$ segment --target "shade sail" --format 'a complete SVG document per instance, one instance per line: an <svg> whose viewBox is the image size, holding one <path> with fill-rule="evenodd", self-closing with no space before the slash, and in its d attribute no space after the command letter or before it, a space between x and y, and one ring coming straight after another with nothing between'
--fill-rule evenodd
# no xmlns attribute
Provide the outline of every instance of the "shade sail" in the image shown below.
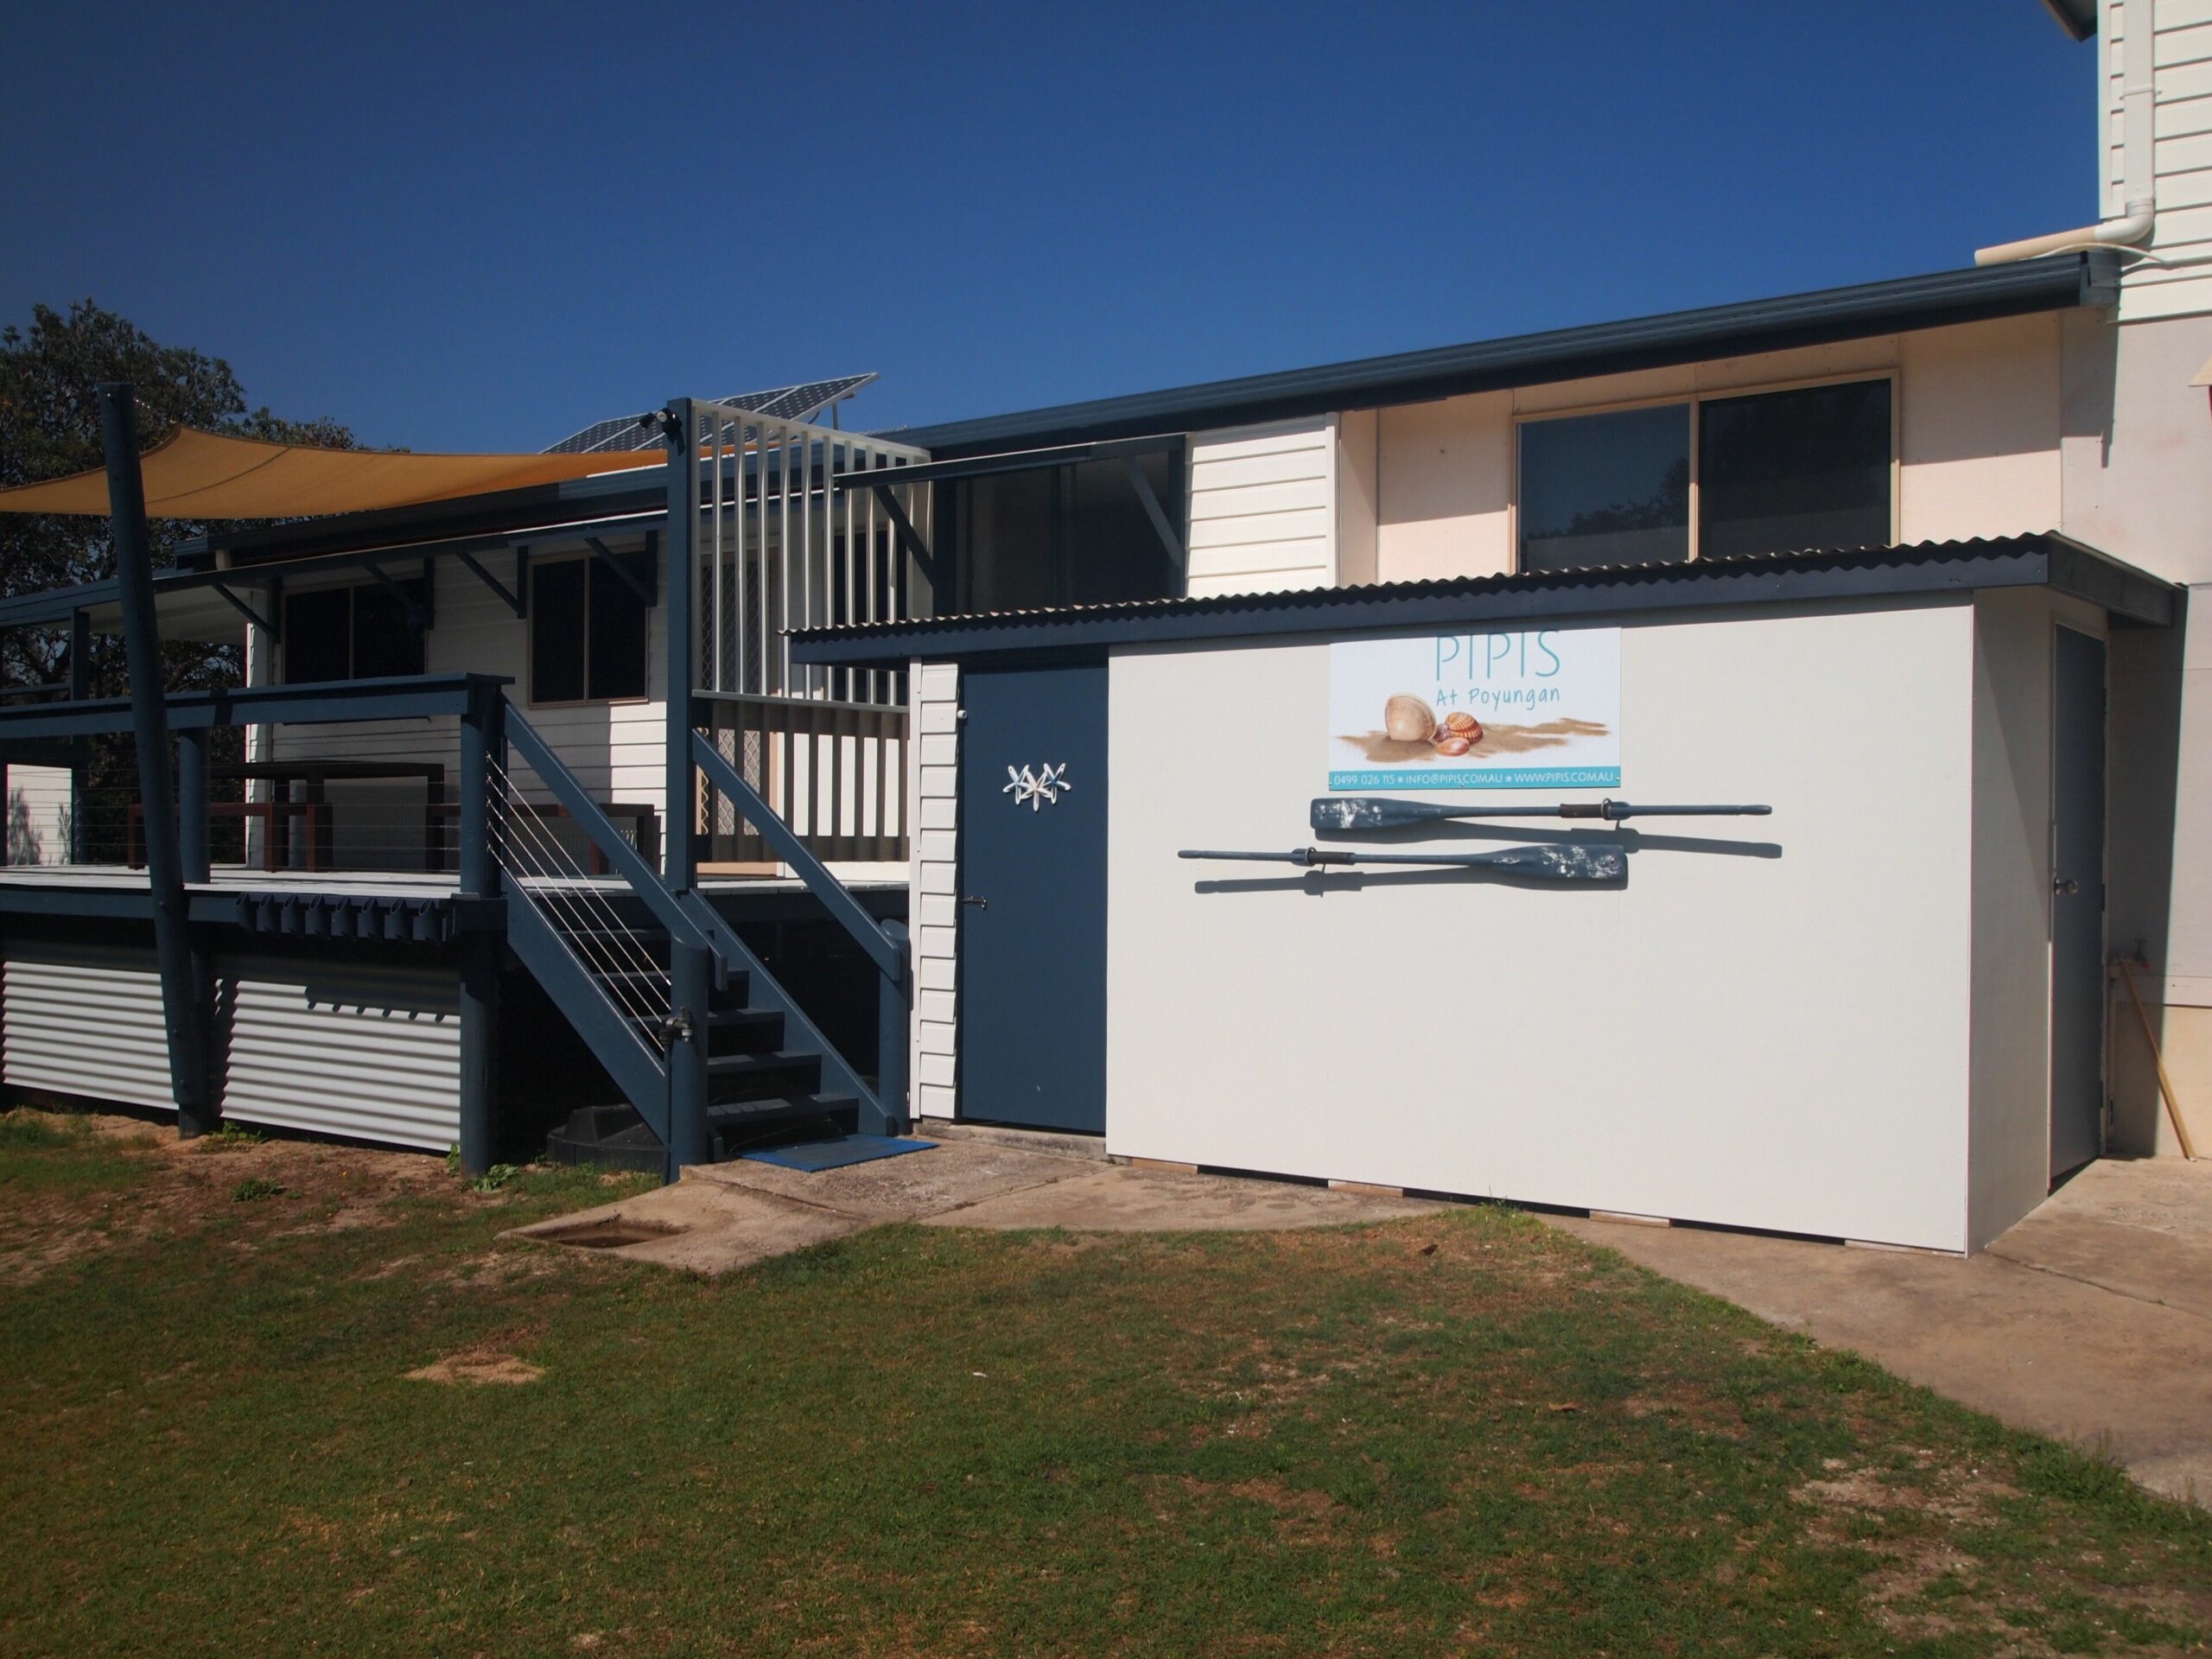
<svg viewBox="0 0 2212 1659"><path fill-rule="evenodd" d="M652 451L612 454L418 454L343 450L274 443L179 427L141 457L149 516L199 520L283 518L376 510L486 493L659 465L663 457ZM0 512L106 515L110 510L106 476L103 469L0 491Z"/></svg>

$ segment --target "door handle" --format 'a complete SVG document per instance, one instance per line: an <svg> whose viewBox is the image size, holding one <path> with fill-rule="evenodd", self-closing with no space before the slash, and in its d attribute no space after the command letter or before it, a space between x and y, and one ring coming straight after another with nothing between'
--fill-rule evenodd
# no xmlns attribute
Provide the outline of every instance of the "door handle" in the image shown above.
<svg viewBox="0 0 2212 1659"><path fill-rule="evenodd" d="M988 899L982 897L970 895L961 898L960 903L966 906L971 906L980 909L988 909Z"/></svg>
<svg viewBox="0 0 2212 1659"><path fill-rule="evenodd" d="M2059 894L2069 896L2077 894L2080 890L2079 881L2075 879L2054 876L2052 884L2054 892Z"/></svg>

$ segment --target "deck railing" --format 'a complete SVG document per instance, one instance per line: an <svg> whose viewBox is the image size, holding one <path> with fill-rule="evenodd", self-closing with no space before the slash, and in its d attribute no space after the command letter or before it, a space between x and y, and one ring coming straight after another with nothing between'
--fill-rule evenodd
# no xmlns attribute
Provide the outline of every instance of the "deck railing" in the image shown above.
<svg viewBox="0 0 2212 1659"><path fill-rule="evenodd" d="M906 708L817 699L719 696L708 701L707 742L819 860L836 861L904 861L908 848L905 791L908 716ZM718 865L753 865L778 861L774 849L730 796L715 790L709 779L703 791L707 860Z"/></svg>

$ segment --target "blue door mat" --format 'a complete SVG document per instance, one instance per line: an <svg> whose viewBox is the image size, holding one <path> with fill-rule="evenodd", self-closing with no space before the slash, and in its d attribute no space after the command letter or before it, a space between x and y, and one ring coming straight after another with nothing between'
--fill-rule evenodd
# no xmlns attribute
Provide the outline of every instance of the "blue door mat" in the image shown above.
<svg viewBox="0 0 2212 1659"><path fill-rule="evenodd" d="M818 1173L931 1148L939 1143L911 1137L893 1137L856 1134L747 1152L741 1155L745 1159L808 1173Z"/></svg>

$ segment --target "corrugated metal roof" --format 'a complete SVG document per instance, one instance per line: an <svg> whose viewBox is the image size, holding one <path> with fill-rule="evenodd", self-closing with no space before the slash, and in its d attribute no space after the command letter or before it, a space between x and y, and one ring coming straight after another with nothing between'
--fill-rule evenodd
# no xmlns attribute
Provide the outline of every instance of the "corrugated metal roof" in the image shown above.
<svg viewBox="0 0 2212 1659"><path fill-rule="evenodd" d="M1951 591L2002 586L2051 585L2092 601L2127 620L2167 626L2176 617L2177 587L2055 531L2033 535L1705 559L1692 562L1290 590L1262 594L1125 601L794 631L793 660L816 664L862 664L1340 629L1534 620L1599 613Z"/></svg>
<svg viewBox="0 0 2212 1659"><path fill-rule="evenodd" d="M2117 261L2108 251L1956 270L1405 353L900 430L895 435L944 461L998 449L1230 426L1440 398L1478 391L1548 383L2117 300Z"/></svg>

